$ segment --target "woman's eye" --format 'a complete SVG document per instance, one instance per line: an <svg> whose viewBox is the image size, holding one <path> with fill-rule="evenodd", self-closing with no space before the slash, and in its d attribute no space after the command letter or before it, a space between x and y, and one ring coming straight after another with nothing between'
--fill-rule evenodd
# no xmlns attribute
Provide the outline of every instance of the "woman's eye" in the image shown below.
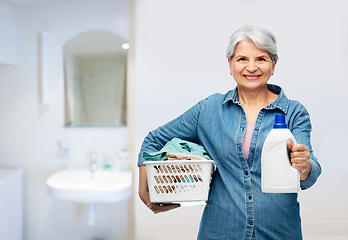
<svg viewBox="0 0 348 240"><path fill-rule="evenodd" d="M239 58L238 61L245 61L247 59L245 58Z"/></svg>
<svg viewBox="0 0 348 240"><path fill-rule="evenodd" d="M258 61L265 61L265 59L263 58L258 58Z"/></svg>

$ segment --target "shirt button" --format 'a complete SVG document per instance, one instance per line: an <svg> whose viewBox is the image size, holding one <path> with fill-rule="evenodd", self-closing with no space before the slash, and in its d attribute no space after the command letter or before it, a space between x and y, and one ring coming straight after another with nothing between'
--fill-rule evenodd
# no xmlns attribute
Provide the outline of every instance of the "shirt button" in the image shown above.
<svg viewBox="0 0 348 240"><path fill-rule="evenodd" d="M247 177L249 175L248 171L246 171L244 172Z"/></svg>
<svg viewBox="0 0 348 240"><path fill-rule="evenodd" d="M251 200L252 198L252 196L250 194L248 197L248 200Z"/></svg>
<svg viewBox="0 0 348 240"><path fill-rule="evenodd" d="M248 221L249 225L253 225L253 220L250 220Z"/></svg>

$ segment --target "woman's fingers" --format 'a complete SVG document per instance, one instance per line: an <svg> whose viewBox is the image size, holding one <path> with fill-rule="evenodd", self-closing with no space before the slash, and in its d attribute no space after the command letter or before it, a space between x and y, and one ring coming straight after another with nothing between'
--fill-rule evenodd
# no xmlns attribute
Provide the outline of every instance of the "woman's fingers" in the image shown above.
<svg viewBox="0 0 348 240"><path fill-rule="evenodd" d="M300 144L295 144L295 146L292 142L288 141L287 146L290 151L290 159L292 167L293 167L299 170L301 174L301 181L305 180L308 176L311 169L310 160L309 162L310 156L309 149L307 146Z"/></svg>
<svg viewBox="0 0 348 240"><path fill-rule="evenodd" d="M180 204L155 204L151 202L150 201L147 205L148 208L156 214L163 212L166 212L172 210L181 206Z"/></svg>

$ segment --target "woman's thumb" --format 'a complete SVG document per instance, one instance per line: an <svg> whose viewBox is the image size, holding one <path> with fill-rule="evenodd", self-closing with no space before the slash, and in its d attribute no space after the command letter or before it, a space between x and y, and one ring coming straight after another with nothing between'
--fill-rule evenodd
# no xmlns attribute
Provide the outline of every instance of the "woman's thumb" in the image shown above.
<svg viewBox="0 0 348 240"><path fill-rule="evenodd" d="M287 147L291 152L294 145L291 141L288 141L287 143Z"/></svg>

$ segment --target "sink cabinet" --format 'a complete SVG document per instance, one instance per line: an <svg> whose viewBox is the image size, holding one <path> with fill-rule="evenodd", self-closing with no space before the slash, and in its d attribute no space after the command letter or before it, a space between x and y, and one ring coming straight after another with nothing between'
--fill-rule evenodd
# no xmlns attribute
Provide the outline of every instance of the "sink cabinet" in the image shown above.
<svg viewBox="0 0 348 240"><path fill-rule="evenodd" d="M23 239L23 171L19 169L0 169L0 240L19 240Z"/></svg>

